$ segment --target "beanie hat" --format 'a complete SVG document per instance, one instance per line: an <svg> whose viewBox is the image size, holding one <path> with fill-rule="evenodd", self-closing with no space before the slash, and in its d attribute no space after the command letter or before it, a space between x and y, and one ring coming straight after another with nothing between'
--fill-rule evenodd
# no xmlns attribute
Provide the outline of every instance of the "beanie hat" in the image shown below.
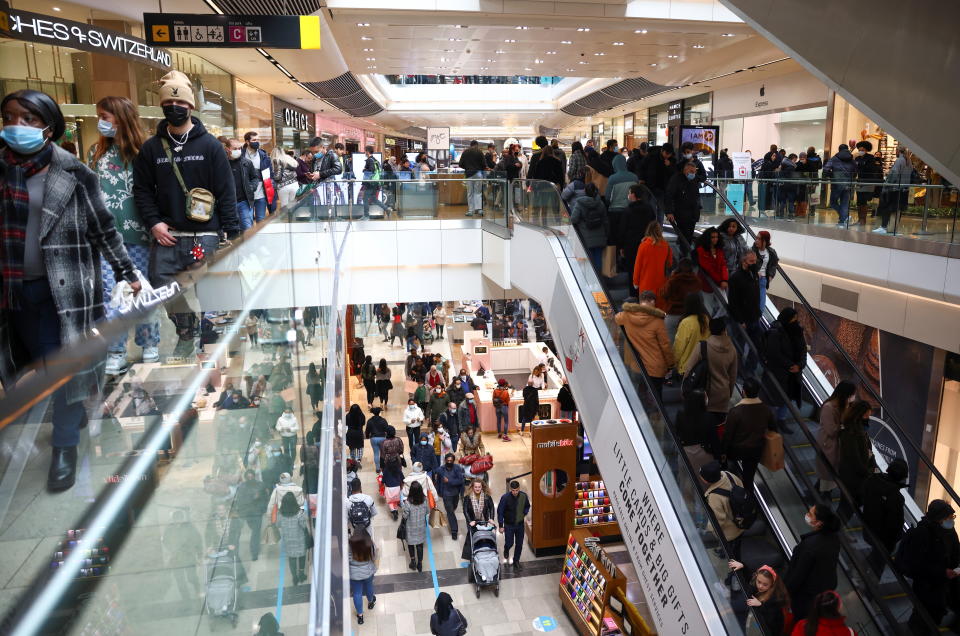
<svg viewBox="0 0 960 636"><path fill-rule="evenodd" d="M954 509L945 501L940 499L936 499L931 501L928 507L926 515L931 521L940 521L954 515Z"/></svg>
<svg viewBox="0 0 960 636"><path fill-rule="evenodd" d="M700 468L700 475L705 481L711 484L718 482L721 478L721 467L718 461L711 461Z"/></svg>
<svg viewBox="0 0 960 636"><path fill-rule="evenodd" d="M159 100L162 105L163 101L174 99L184 101L189 103L192 108L196 109L196 103L191 82L188 76L179 71L173 70L166 74L160 79Z"/></svg>
<svg viewBox="0 0 960 636"><path fill-rule="evenodd" d="M908 468L906 462L901 459L893 459L887 467L886 474L896 482L903 482L908 476Z"/></svg>

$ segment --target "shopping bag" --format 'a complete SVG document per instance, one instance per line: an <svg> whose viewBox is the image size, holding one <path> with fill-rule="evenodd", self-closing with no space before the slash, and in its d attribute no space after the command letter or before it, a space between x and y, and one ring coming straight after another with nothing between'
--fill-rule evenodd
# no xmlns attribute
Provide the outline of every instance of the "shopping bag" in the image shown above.
<svg viewBox="0 0 960 636"><path fill-rule="evenodd" d="M462 465L471 465L481 458L478 454L468 454L459 459L459 463Z"/></svg>
<svg viewBox="0 0 960 636"><path fill-rule="evenodd" d="M760 463L766 468L771 471L778 471L784 469L784 452L782 436L777 432L768 430L765 434L765 441L763 451L761 455Z"/></svg>
<svg viewBox="0 0 960 636"><path fill-rule="evenodd" d="M809 193L808 199L808 203L815 206L820 204L820 196L819 191L814 190Z"/></svg>
<svg viewBox="0 0 960 636"><path fill-rule="evenodd" d="M431 528L438 528L447 527L448 523L444 512L439 509L435 508L430 511L429 520L429 524Z"/></svg>
<svg viewBox="0 0 960 636"><path fill-rule="evenodd" d="M487 454L471 464L470 467L470 472L474 475L482 474L489 471L493 466L493 459L491 454Z"/></svg>
<svg viewBox="0 0 960 636"><path fill-rule="evenodd" d="M617 248L614 246L607 246L603 249L602 256L602 269L601 274L606 277L610 278L616 275L617 253Z"/></svg>
<svg viewBox="0 0 960 636"><path fill-rule="evenodd" d="M385 488L383 483L383 479L381 474L377 474L376 478L378 486L378 492L381 498L385 498Z"/></svg>
<svg viewBox="0 0 960 636"><path fill-rule="evenodd" d="M432 509L436 508L436 501L432 491L428 491L427 493L427 497L429 508Z"/></svg>
<svg viewBox="0 0 960 636"><path fill-rule="evenodd" d="M262 538L262 545L277 545L280 541L280 533L278 527L274 524L270 524L263 529Z"/></svg>

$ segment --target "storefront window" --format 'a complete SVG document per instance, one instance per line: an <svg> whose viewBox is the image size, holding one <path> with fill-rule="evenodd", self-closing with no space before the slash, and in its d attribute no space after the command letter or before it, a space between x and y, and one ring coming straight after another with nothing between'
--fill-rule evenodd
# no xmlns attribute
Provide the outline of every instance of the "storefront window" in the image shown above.
<svg viewBox="0 0 960 636"><path fill-rule="evenodd" d="M206 60L190 53L174 51L173 67L185 73L191 78L197 103L195 114L204 124L208 131L215 136L223 135L229 137L235 136L235 114L238 109L235 105L233 82L233 76ZM156 85L149 85L144 91L157 91ZM156 96L154 92L153 102L142 103L156 103ZM149 98L145 92L144 99Z"/></svg>
<svg viewBox="0 0 960 636"><path fill-rule="evenodd" d="M285 150L299 150L306 147L315 135L315 118L313 114L301 109L290 103L274 98L273 102L275 137L275 143Z"/></svg>
<svg viewBox="0 0 960 636"><path fill-rule="evenodd" d="M235 82L237 112L236 125L236 137L241 140L247 132L253 131L259 134L261 146L268 151L272 149L273 137L273 122L272 97L268 94L245 82L239 80Z"/></svg>
<svg viewBox="0 0 960 636"><path fill-rule="evenodd" d="M683 114L683 125L707 125L711 124L712 116L712 102L710 93L703 94L684 99Z"/></svg>
<svg viewBox="0 0 960 636"><path fill-rule="evenodd" d="M744 117L730 118L717 122L720 128L719 146L734 152L751 150L754 157L759 157L768 150L771 144L775 144L792 152L798 153L812 146L822 153L827 107L814 107L804 109Z"/></svg>

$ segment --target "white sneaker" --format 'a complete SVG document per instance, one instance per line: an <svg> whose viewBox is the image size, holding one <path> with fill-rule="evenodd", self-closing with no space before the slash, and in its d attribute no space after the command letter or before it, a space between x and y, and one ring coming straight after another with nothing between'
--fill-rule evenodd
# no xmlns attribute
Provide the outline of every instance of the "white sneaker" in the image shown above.
<svg viewBox="0 0 960 636"><path fill-rule="evenodd" d="M873 233L882 234L888 234L888 232L885 227L879 227L875 229L874 228Z"/></svg>
<svg viewBox="0 0 960 636"><path fill-rule="evenodd" d="M128 367L128 363L125 354L121 353L109 353L106 360L105 373L112 375L118 375L124 373Z"/></svg>
<svg viewBox="0 0 960 636"><path fill-rule="evenodd" d="M160 358L159 354L159 350L157 346L148 346L143 348L142 357L142 362L147 363L151 363L158 362Z"/></svg>

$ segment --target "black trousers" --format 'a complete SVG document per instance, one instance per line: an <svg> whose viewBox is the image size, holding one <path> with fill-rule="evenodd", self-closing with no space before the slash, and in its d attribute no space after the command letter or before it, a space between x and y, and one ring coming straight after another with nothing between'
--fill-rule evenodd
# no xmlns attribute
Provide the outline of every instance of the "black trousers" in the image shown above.
<svg viewBox="0 0 960 636"><path fill-rule="evenodd" d="M416 545L408 545L408 552L410 556L411 561L415 561L418 568L422 567L423 558L424 550L424 544L418 544Z"/></svg>

